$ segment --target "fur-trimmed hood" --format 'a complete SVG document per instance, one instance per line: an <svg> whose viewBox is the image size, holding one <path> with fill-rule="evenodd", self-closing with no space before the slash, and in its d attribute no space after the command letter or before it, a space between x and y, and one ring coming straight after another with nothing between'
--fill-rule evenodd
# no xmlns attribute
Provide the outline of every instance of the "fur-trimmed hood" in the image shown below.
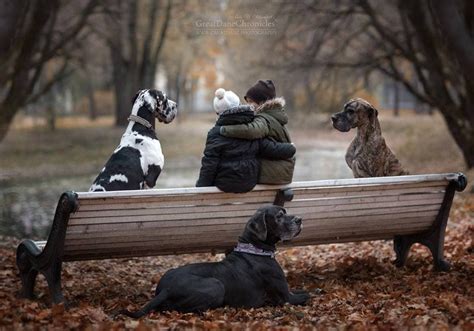
<svg viewBox="0 0 474 331"><path fill-rule="evenodd" d="M286 125L288 122L288 117L286 113L284 108L286 104L284 97L278 97L273 99L268 100L256 108L256 114L267 114L274 117L276 119L283 125Z"/></svg>

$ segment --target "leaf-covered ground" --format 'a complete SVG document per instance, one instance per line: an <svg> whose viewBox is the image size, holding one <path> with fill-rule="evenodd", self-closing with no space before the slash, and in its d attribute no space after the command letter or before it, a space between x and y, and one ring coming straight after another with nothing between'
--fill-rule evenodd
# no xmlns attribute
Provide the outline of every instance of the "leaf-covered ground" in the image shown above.
<svg viewBox="0 0 474 331"><path fill-rule="evenodd" d="M35 301L20 299L18 295L20 284L15 263L15 248L19 240L1 237L0 286L0 329L134 329L138 330L157 329L248 329L255 330L278 329L324 329L328 328L365 330L370 329L400 329L413 328L474 330L474 196L470 194L456 198L451 214L446 237L445 255L452 264L452 270L447 273L432 272L432 260L426 248L416 245L412 248L406 268L396 269L391 262L394 257L391 241L383 241L315 246L289 249L278 253L277 258L287 275L291 288L304 288L312 293L309 305L302 307L289 306L260 308L251 310L223 308L199 314L182 314L174 312L154 313L140 320L132 320L115 314L121 308L136 309L149 300L160 277L169 268L196 261L216 261L222 257L203 254L146 258L127 260L113 260L66 263L63 268L63 282L64 294L69 300L68 310L61 305L51 307L44 278L38 277L36 292L38 297Z"/></svg>

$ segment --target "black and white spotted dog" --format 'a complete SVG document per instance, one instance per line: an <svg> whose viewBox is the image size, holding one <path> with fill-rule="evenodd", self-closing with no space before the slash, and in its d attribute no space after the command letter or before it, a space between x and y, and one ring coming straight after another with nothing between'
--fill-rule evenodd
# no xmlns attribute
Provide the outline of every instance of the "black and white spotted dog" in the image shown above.
<svg viewBox="0 0 474 331"><path fill-rule="evenodd" d="M130 123L122 137L119 145L93 183L89 191L135 190L154 187L157 179L164 165L164 157L162 153L161 145L155 133L155 118L166 124L172 122L177 113L177 104L160 91L147 89L138 91L134 99L131 115L128 119Z"/></svg>

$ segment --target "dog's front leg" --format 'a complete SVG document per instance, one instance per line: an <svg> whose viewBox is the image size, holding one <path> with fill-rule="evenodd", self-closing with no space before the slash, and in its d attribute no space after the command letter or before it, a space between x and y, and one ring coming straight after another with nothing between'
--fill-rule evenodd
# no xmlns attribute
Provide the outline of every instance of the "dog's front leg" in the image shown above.
<svg viewBox="0 0 474 331"><path fill-rule="evenodd" d="M370 173L369 175L369 171L367 165L362 163L360 160L356 159L352 162L350 169L351 168L352 171L355 178L363 178L372 177Z"/></svg>
<svg viewBox="0 0 474 331"><path fill-rule="evenodd" d="M285 278L283 276L281 279L270 282L267 285L267 295L270 299L273 305L282 305L288 302L293 305L303 305L307 302L310 297L306 291L302 290L298 290L290 291L287 283Z"/></svg>
<svg viewBox="0 0 474 331"><path fill-rule="evenodd" d="M144 187L145 189L152 188L155 186L157 179L161 172L161 167L158 165L152 164L148 166L148 172L146 176L145 177L145 183Z"/></svg>

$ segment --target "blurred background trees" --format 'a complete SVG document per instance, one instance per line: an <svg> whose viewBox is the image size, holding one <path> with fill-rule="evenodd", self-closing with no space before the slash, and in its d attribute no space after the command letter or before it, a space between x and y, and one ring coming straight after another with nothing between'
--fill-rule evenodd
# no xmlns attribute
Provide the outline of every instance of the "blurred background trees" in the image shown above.
<svg viewBox="0 0 474 331"><path fill-rule="evenodd" d="M18 111L27 105L36 102L40 97L49 92L52 87L70 74L69 67L69 60L73 55L74 43L84 38L83 30L89 17L93 14L98 1L94 0L76 2L72 1L64 2L57 0L40 0L36 1L22 0L15 1L1 0L0 6L0 140L4 138L15 115ZM50 69L46 74L46 66Z"/></svg>
<svg viewBox="0 0 474 331"><path fill-rule="evenodd" d="M83 0L0 0L0 140L4 138L17 113L47 118L50 127L54 129L56 116L85 115L92 119L113 115L116 126L126 124L132 98L138 89L156 87L178 101L181 115L212 109L213 91L220 86L234 90L241 95L259 78L273 79L277 86L277 94L286 96L289 112L302 115L338 111L346 100L357 95L367 98L381 108L402 116L406 110L422 113L440 111L462 153L469 168L474 166L474 2L467 0L372 1L368 0L310 0L306 1L194 0Z"/></svg>
<svg viewBox="0 0 474 331"><path fill-rule="evenodd" d="M399 94L401 88L412 95L418 102L441 112L453 137L463 152L468 167L474 167L474 83L472 79L474 72L474 3L469 1L433 0L408 1L328 1L314 0L294 4L286 3L281 6L280 14L287 18L287 28L284 34L278 36L276 42L278 53L283 55L275 58L275 67L284 65L294 68L317 69L324 75L330 70L334 73L340 72L344 80L349 81L353 87L374 73L394 81L393 90L396 111L399 107ZM350 91L350 86L346 86L342 91Z"/></svg>

